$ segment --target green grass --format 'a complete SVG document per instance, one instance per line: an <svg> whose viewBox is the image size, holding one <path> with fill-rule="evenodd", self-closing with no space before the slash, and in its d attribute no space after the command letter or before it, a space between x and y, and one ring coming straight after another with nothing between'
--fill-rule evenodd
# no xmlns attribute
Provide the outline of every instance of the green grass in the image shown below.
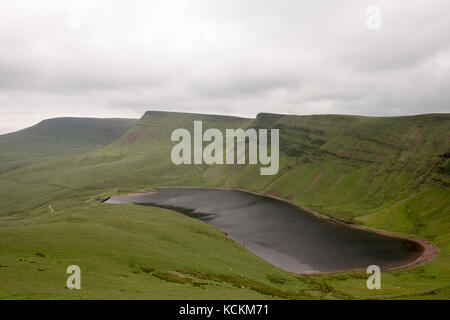
<svg viewBox="0 0 450 320"><path fill-rule="evenodd" d="M61 157L38 158L0 173L0 298L21 299L178 299L182 298L207 299L355 299L378 298L409 299L450 298L450 222L448 158L439 156L449 151L450 116L446 114L385 118L326 115L320 116L282 116L262 114L255 119L157 112L149 112L123 136L108 146L88 153L79 152ZM296 276L285 272L263 261L229 239L217 228L169 210L128 205L107 205L96 201L109 195L148 190L154 187L171 185L225 187L240 188L261 193L269 192L321 213L340 219L429 240L441 249L438 257L433 261L417 267L382 273L382 289L371 291L366 288L367 276L364 271L320 276ZM279 128L281 146L280 173L275 176L260 176L258 166L176 166L170 163L170 134L175 128L184 127L192 130L193 120L203 120L204 129L214 127L219 129L244 127ZM65 288L66 268L72 264L80 265L82 272L82 290L72 291ZM0 167L9 165L8 161L0 158Z"/></svg>

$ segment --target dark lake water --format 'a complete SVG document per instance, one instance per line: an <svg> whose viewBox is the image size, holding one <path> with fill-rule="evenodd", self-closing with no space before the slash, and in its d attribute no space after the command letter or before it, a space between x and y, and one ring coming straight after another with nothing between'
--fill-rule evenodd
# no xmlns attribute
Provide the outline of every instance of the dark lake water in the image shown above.
<svg viewBox="0 0 450 320"><path fill-rule="evenodd" d="M175 209L184 214L218 227L234 240L242 244L248 249L272 264L285 270L298 273L313 272L329 272L353 269L365 269L370 265L377 265L384 268L402 265L414 260L421 255L422 247L414 242L355 229L344 225L320 219L296 207L285 202L240 191L205 189L190 189L172 188L159 190L153 194L114 197L106 202L111 204L129 203Z"/></svg>

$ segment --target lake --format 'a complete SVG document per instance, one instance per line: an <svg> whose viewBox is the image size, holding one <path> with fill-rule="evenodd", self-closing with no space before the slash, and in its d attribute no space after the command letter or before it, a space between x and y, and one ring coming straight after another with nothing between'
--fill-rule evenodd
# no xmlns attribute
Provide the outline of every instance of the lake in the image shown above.
<svg viewBox="0 0 450 320"><path fill-rule="evenodd" d="M355 229L343 224L321 219L287 202L242 191L211 189L163 188L152 194L148 194L112 197L106 202L113 204L128 203L147 206L154 206L172 209L220 228L229 237L268 262L284 270L297 273L332 272L355 269L365 269L370 265L378 265L381 269L404 265L420 257L423 249L419 244L409 240L391 237L363 230Z"/></svg>

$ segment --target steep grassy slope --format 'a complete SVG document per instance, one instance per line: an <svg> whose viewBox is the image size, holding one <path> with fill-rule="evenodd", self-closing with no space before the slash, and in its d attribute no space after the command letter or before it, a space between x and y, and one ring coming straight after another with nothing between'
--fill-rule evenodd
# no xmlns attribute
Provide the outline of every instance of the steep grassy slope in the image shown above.
<svg viewBox="0 0 450 320"><path fill-rule="evenodd" d="M48 159L44 162L36 161L20 169L0 174L0 199L3 205L0 211L1 264L8 266L0 268L0 296L21 298L26 297L48 298L52 297L191 298L258 298L262 297L291 298L450 298L450 264L449 159L443 155L449 151L450 118L448 114L384 118L327 115L319 116L286 116L261 114L255 119L248 119L207 115L149 112L122 137L104 149L67 159ZM370 291L365 289L365 273L349 273L311 278L291 276L260 260L230 241L214 227L167 210L129 206L113 206L98 203L95 199L113 194L140 191L163 185L207 186L240 188L287 198L300 205L337 218L427 239L442 248L438 258L427 264L406 270L383 273L382 291ZM184 127L192 130L193 120L203 120L203 128L280 128L281 167L276 176L260 176L258 166L242 165L209 166L205 165L173 165L170 160L171 147L170 134L176 128ZM86 289L74 294L64 289L65 267L73 262L85 267L87 280Z"/></svg>
<svg viewBox="0 0 450 320"><path fill-rule="evenodd" d="M317 211L353 223L363 216L389 208L403 200L410 199L423 190L429 188L449 191L449 158L443 155L450 149L450 115L427 115L407 117L380 118L332 115L310 116L286 116L261 114L254 120L229 118L217 121L211 116L150 112L145 115L133 130L110 146L84 159L86 164L100 162L104 164L114 162L118 167L136 162L130 176L137 171L141 173L140 186L171 185L203 185L237 187L259 192L269 192L294 201ZM281 164L279 174L272 176L260 176L259 166L249 165L199 166L189 165L174 166L170 160L170 134L175 128L184 127L192 131L193 120L202 120L205 131L208 127L227 128L249 127L258 128L280 128ZM415 225L412 218L399 225ZM438 202L442 206L442 197L437 197ZM120 186L127 186L122 179ZM130 187L134 185L135 177Z"/></svg>
<svg viewBox="0 0 450 320"><path fill-rule="evenodd" d="M50 156L65 155L87 152L103 147L109 144L120 137L137 122L133 119L106 119L84 118L56 118L43 121L34 126L10 134L0 135L0 171L9 170L31 163L31 161L36 159Z"/></svg>
<svg viewBox="0 0 450 320"><path fill-rule="evenodd" d="M254 126L280 128L281 136L281 151L285 154L283 167L279 174L271 179L265 179L266 184L257 190L264 191L274 190L284 197L293 199L315 209L345 220L351 220L355 217L388 207L399 200L412 197L424 184L428 183L444 188L448 187L448 173L445 169L448 164L448 159L441 156L450 149L450 115L428 115L409 117L380 118L345 116L308 116L304 117L290 116L278 118L262 115L256 119ZM249 184L245 176L252 173L246 168L233 179L234 184L255 189L256 185Z"/></svg>

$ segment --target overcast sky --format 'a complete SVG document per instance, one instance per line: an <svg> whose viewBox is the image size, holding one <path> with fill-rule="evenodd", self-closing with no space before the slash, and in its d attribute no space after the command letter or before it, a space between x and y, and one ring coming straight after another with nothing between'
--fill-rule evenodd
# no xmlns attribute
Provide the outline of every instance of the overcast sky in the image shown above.
<svg viewBox="0 0 450 320"><path fill-rule="evenodd" d="M117 1L44 1L0 0L0 133L11 132L34 124L43 119L62 116L139 117L147 110L167 110L237 115L254 117L258 112L305 114L334 113L368 115L402 115L450 111L450 0L372 0L309 1L291 0L173 0L159 1L137 0ZM375 12L367 7L375 4L381 11L379 30Z"/></svg>

